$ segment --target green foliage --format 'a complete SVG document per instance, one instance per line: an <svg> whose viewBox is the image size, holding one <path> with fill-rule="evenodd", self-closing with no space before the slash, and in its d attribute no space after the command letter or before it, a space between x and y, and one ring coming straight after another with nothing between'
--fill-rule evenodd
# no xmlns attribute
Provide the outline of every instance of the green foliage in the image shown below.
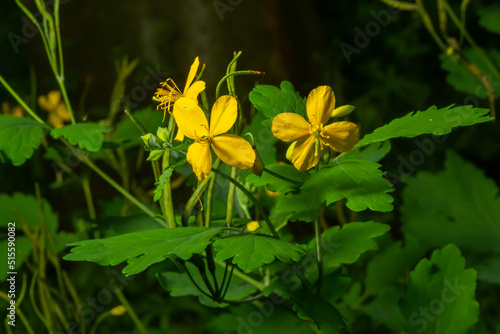
<svg viewBox="0 0 500 334"><path fill-rule="evenodd" d="M283 81L280 86L281 90L275 86L267 85L257 85L250 93L249 98L257 110L265 116L268 120L262 122L262 126L271 127L272 121L276 115L286 112L300 114L307 120L305 104L305 99L301 97L294 89L294 87L289 81Z"/></svg>
<svg viewBox="0 0 500 334"><path fill-rule="evenodd" d="M392 210L392 197L386 193L392 191L391 185L383 176L383 172L378 169L380 165L376 163L364 160L345 160L338 163L332 162L307 179L298 192L290 192L280 198L277 206L276 215L283 215L292 214L291 220L297 220L314 221L318 216L320 207L329 205L345 198L347 199L346 206L353 211L361 211L369 208L375 211L387 212Z"/></svg>
<svg viewBox="0 0 500 334"><path fill-rule="evenodd" d="M158 201L161 197L163 194L164 186L168 179L170 179L173 172L175 168L179 167L186 164L187 161L184 159L177 163L168 167L163 170L158 182L156 183L156 187L154 191L154 201Z"/></svg>
<svg viewBox="0 0 500 334"><path fill-rule="evenodd" d="M67 125L61 128L51 130L51 136L56 139L62 136L67 139L70 144L79 146L81 148L93 152L99 151L103 144L104 138L103 132L109 132L109 129L103 125L92 123L79 123Z"/></svg>
<svg viewBox="0 0 500 334"><path fill-rule="evenodd" d="M403 199L404 203L401 208L404 231L415 236L429 247L440 247L452 242L461 248L474 252L493 251L500 252L500 199L498 195L498 188L492 180L485 177L484 173L470 163L463 160L456 154L450 151L447 155L444 171L434 174L426 172L421 172L414 178L409 180L407 186L403 192Z"/></svg>
<svg viewBox="0 0 500 334"><path fill-rule="evenodd" d="M22 230L22 224L26 224L26 227L32 230L40 227L42 219L44 220L47 225L49 231L54 232L57 230L58 224L58 216L52 209L49 203L44 199L40 199L40 204L34 196L22 194L23 193L15 193L10 196L6 194L0 194L0 215L2 219L0 222L0 227L7 227L8 222L16 222L16 229L20 231Z"/></svg>
<svg viewBox="0 0 500 334"><path fill-rule="evenodd" d="M430 259L422 259L411 273L409 283L404 296L400 303L402 313L408 321L404 329L411 334L416 333L451 334L465 332L476 323L478 319L479 305L475 299L476 273L475 269L465 269L465 259L461 257L460 250L455 246L451 244L443 248L434 251Z"/></svg>
<svg viewBox="0 0 500 334"><path fill-rule="evenodd" d="M143 143L140 137L142 134L133 122L128 118L128 117L124 117L118 124L113 134L116 138L120 138L121 140L125 141L124 147L129 148L141 145ZM149 132L153 133L156 128L162 123L163 116L163 112L155 110L149 107L137 110L131 113Z"/></svg>
<svg viewBox="0 0 500 334"><path fill-rule="evenodd" d="M472 106L462 106L451 108L451 106L439 109L435 105L424 111L412 112L403 117L395 119L388 124L377 129L373 133L365 135L356 145L355 148L359 148L370 144L387 140L392 138L403 137L412 138L424 134L444 135L452 131L453 128L459 126L466 126L489 121L494 118L484 115L488 114L489 110L478 108L472 108Z"/></svg>
<svg viewBox="0 0 500 334"><path fill-rule="evenodd" d="M216 259L220 261L226 260L232 257L232 262L245 271L250 271L272 262L277 259L283 262L296 262L300 260L301 254L305 253L301 247L268 236L255 234L242 234L228 237L217 240L214 245L217 251Z"/></svg>
<svg viewBox="0 0 500 334"><path fill-rule="evenodd" d="M214 236L221 232L220 228L189 227L185 228L175 228L169 229L151 230L126 234L106 239L102 239L79 241L68 245L75 247L71 249L71 253L66 255L63 259L74 261L89 261L98 263L100 265L115 265L127 261L128 265L123 269L123 273L127 275L132 275L137 274L143 271L153 264L163 261L169 256L176 256L184 260L189 259L193 254L197 254L203 252Z"/></svg>
<svg viewBox="0 0 500 334"><path fill-rule="evenodd" d="M278 192L283 192L283 191L299 187L298 183L301 184L309 177L308 173L299 171L291 165L279 164L273 164L266 166L267 169L283 177L287 178L296 182L297 183L293 183L277 177L264 171L260 177L254 174L249 174L246 179L247 182L251 183L256 186L265 186L269 191Z"/></svg>
<svg viewBox="0 0 500 334"><path fill-rule="evenodd" d="M229 306L227 302L221 303L217 303L204 295L193 283L186 272L179 273L177 272L162 272L157 275L160 283L165 290L169 292L171 296L187 296L189 295L198 296L201 302L208 306L223 307ZM256 292L257 288L241 279L234 274L231 279L231 283L224 298L225 301L238 301ZM192 277L198 286L203 286L203 281L200 272L193 264L186 262L186 267ZM219 283L224 281L224 270L218 266L216 276Z"/></svg>
<svg viewBox="0 0 500 334"><path fill-rule="evenodd" d="M342 264L351 264L357 261L362 254L370 250L378 250L378 245L373 239L382 235L391 229L389 225L373 222L355 222L344 225L341 229L339 226L330 228L322 234L323 264L327 274ZM308 249L314 251L315 247L315 243L311 242Z"/></svg>
<svg viewBox="0 0 500 334"><path fill-rule="evenodd" d="M494 3L493 5L482 7L476 12L479 16L479 25L494 33L500 34L500 21L497 19L500 15L500 5Z"/></svg>
<svg viewBox="0 0 500 334"><path fill-rule="evenodd" d="M0 150L11 160L13 165L17 166L21 165L34 154L34 149L38 148L44 135L43 129L51 129L46 125L42 124L32 119L24 117L18 117L7 115L0 115Z"/></svg>
<svg viewBox="0 0 500 334"><path fill-rule="evenodd" d="M448 72L446 79L449 84L454 87L457 91L466 93L471 95L463 103L477 103L477 98L483 98L487 96L487 91L480 79L475 75L471 71L464 62L460 60L457 56L449 56L441 53L440 58L442 68ZM497 73L485 62L483 54L498 67L500 64L500 52L496 50L485 51L474 48L468 48L463 51L466 57L486 75L492 86L495 97L500 97L500 91L496 87L496 83L499 79Z"/></svg>
<svg viewBox="0 0 500 334"><path fill-rule="evenodd" d="M388 141L379 142L369 145L361 149L356 149L339 156L337 159L340 161L343 161L343 159L360 160L366 160L374 162L378 162L382 159L389 153L391 149L391 145L389 139Z"/></svg>

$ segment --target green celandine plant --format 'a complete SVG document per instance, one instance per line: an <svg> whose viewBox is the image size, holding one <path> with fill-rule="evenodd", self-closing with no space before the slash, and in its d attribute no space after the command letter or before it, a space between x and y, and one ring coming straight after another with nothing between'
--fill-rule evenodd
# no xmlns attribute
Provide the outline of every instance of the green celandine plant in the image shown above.
<svg viewBox="0 0 500 334"><path fill-rule="evenodd" d="M58 0L53 15L47 12L42 1L36 0L45 24L38 26L72 124L56 128L45 122L0 76L0 81L31 117L0 116L0 152L15 165L22 165L42 143L46 146L55 145L44 138L49 134L150 218L146 227L107 238L99 238L98 234L68 243L72 251L63 258L72 261L91 261L103 266L126 264L122 271L126 275L138 275L147 270L154 271L161 286L173 296L194 295L204 305L224 308L250 301L272 311L278 305L287 305L317 333L343 333L349 329L353 316L344 306L348 303L354 311L378 288L374 281L367 282L365 292L357 285L338 302L340 290L350 278L344 265L356 263L364 253L377 248L376 238L384 235L391 229L388 224L371 221L348 221L342 212L344 206L354 213L364 211L388 212L393 211L392 184L378 162L390 152L390 139L411 138L426 134L444 136L455 128L491 121L489 110L467 106L431 107L424 111L412 112L360 137L358 125L346 119L355 109L348 105L337 107L333 90L328 86L318 86L305 99L285 80L280 86L256 85L249 94L252 110L246 109L235 88L236 76L263 76L261 71L237 70L237 61L242 52L235 54L213 93L208 93L202 77L205 66L199 72L199 58L195 59L187 78L185 88L181 91L171 78L161 83L154 98L163 114L163 122L145 126L134 111L127 111L127 122L138 128L155 177L153 200L159 205L146 205L130 191L126 169L120 169L124 145L110 127L117 110L111 110L108 120L98 123L77 121L64 87L64 70L58 20ZM412 274L412 283L401 300L401 311L393 313L394 319L387 321L391 328L413 332L421 323L410 302L412 296L420 296L417 305L427 305L432 301L418 293L428 288L432 297L442 291L431 275L442 274L450 289L468 283L455 298L463 305L468 304L464 312L477 315L478 306L474 299L473 272L464 269L463 260L457 247L448 245L420 262ZM182 175L193 191L185 205L175 207L173 199L172 175ZM115 181L91 160L106 151L122 178L122 185ZM294 239L288 228L298 221L311 223L315 238L306 241ZM474 325L474 319L455 324L458 315L444 316L438 326L453 328L460 334ZM95 219L88 179L83 179L82 188L88 200L90 217ZM449 154L446 173L452 174L462 162L457 156ZM330 227L326 222L326 213L333 208L342 226ZM123 62L122 81L136 65ZM385 307L398 303L388 297L379 303ZM16 1L29 18L36 22L32 15L20 2ZM134 320L141 333L145 329L136 315ZM393 253L412 251L407 248L402 250L395 244ZM129 313L135 315L129 304L123 302ZM266 197L264 189L272 193L274 197ZM64 161L60 159L56 161L64 169ZM286 148L278 140L291 144ZM282 163L286 156L291 163ZM427 180L430 188L434 180Z"/></svg>

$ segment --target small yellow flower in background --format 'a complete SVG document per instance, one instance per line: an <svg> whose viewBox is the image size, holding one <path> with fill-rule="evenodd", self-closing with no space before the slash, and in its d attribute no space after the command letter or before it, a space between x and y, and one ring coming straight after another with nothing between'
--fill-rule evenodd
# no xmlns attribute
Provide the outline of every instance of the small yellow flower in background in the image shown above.
<svg viewBox="0 0 500 334"><path fill-rule="evenodd" d="M193 83L193 81L199 66L199 57L196 57L190 69L184 90L180 92L180 90L172 79L168 78L166 81L161 83L162 87L157 90L155 97L161 102L156 109L164 109L164 116L163 121L165 118L167 110L170 112L171 105L176 103L175 102L182 97L189 98L197 102L197 97L205 88L205 82L200 80ZM175 139L181 141L185 138L183 134L180 130Z"/></svg>
<svg viewBox="0 0 500 334"><path fill-rule="evenodd" d="M41 108L45 110L49 113L48 119L48 123L55 128L59 128L64 127L64 123L72 120L65 104L61 99L61 91L51 91L45 96L39 96L38 103Z"/></svg>
<svg viewBox="0 0 500 334"><path fill-rule="evenodd" d="M22 107L18 106L16 106L11 109L9 103L5 101L3 102L2 103L2 108L3 114L10 115L17 117L23 117L24 115L24 113Z"/></svg>
<svg viewBox="0 0 500 334"><path fill-rule="evenodd" d="M126 313L126 308L122 305L118 305L120 306L117 306L112 309L111 310L111 314L115 316L120 316Z"/></svg>
<svg viewBox="0 0 500 334"><path fill-rule="evenodd" d="M250 232L254 232L260 228L260 225L258 221L250 221L246 226L247 230Z"/></svg>
<svg viewBox="0 0 500 334"><path fill-rule="evenodd" d="M211 171L212 163L212 159L210 147L214 150L215 154L227 165L241 169L250 169L254 164L256 156L249 142L237 135L231 134L222 134L230 130L237 118L237 103L236 99L227 95L223 95L214 104L212 108L210 120L210 127L204 113L195 100L188 98L181 98L175 103L173 114L180 131L187 137L196 140L188 149L187 156L187 161L192 165L193 169L199 180L205 179Z"/></svg>
<svg viewBox="0 0 500 334"><path fill-rule="evenodd" d="M326 124L331 117L340 117L345 111L341 109L335 109L335 98L333 90L328 86L321 86L311 91L306 101L306 109L309 122L299 115L294 113L282 113L277 115L272 122L272 131L275 137L286 142L296 142L292 150L292 163L299 170L307 170L313 167L318 163L321 153L325 145L338 152L347 152L351 150L358 141L358 128L355 123L344 121L337 122L327 125ZM338 116L335 110L340 111Z"/></svg>

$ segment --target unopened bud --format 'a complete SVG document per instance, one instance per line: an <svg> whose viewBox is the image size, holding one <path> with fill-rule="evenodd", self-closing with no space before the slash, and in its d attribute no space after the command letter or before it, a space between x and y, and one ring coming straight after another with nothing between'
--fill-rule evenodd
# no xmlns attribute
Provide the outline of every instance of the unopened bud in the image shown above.
<svg viewBox="0 0 500 334"><path fill-rule="evenodd" d="M111 314L115 316L120 316L126 313L126 308L122 305L118 305L120 306L117 306L112 309L111 310Z"/></svg>
<svg viewBox="0 0 500 334"><path fill-rule="evenodd" d="M247 230L250 232L254 232L260 228L260 225L258 221L250 221L246 226Z"/></svg>
<svg viewBox="0 0 500 334"><path fill-rule="evenodd" d="M170 131L166 128L162 127L159 127L157 131L157 137L161 139L162 141L167 142L170 135Z"/></svg>
<svg viewBox="0 0 500 334"><path fill-rule="evenodd" d="M146 147L147 146L149 145L149 139L150 139L152 135L151 133L147 133L146 135L141 136L141 138L143 141Z"/></svg>
<svg viewBox="0 0 500 334"><path fill-rule="evenodd" d="M343 105L345 106L341 106L335 109L334 110L331 116L332 117L343 117L348 115L353 111L357 108L356 107L351 105Z"/></svg>

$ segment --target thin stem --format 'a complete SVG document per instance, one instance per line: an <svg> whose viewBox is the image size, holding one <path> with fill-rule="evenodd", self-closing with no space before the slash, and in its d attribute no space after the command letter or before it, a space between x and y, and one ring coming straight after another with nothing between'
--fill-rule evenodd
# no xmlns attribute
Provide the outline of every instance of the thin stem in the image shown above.
<svg viewBox="0 0 500 334"><path fill-rule="evenodd" d="M213 197L216 183L217 175L213 175L215 176L211 178L208 189L207 194L205 208L205 227L211 227L212 225L212 219ZM214 165L213 169L217 169L220 165L220 159L216 159L218 160L214 163Z"/></svg>
<svg viewBox="0 0 500 334"><path fill-rule="evenodd" d="M64 78L64 66L62 48L61 36L60 31L59 14L60 0L55 0L54 5L54 11L55 27L57 43L58 52L59 60L59 72L62 78Z"/></svg>
<svg viewBox="0 0 500 334"><path fill-rule="evenodd" d="M173 206L171 184L171 176L166 179L163 191L163 200L164 212L165 218L170 228L175 228L176 226L174 211ZM170 144L173 140L173 136L175 129L175 124L174 117L170 116L168 125L168 129L170 134ZM170 160L170 151L165 151L163 156L162 167L162 171L168 168L170 163L169 158Z"/></svg>
<svg viewBox="0 0 500 334"><path fill-rule="evenodd" d="M443 51L446 50L446 44L444 43L436 32L431 20L422 2L422 0L416 0L417 8L418 6L418 11L425 26L438 45Z"/></svg>
<svg viewBox="0 0 500 334"><path fill-rule="evenodd" d="M85 197L87 204L90 219L96 219L96 215L92 197L92 195L90 187L89 177L85 177L82 181L82 185L84 192Z"/></svg>
<svg viewBox="0 0 500 334"><path fill-rule="evenodd" d="M239 182L232 178L228 175L220 171L213 168L212 167L212 171L227 179L228 180L241 190L254 204L257 209L258 209L265 220L273 236L274 237L278 239L280 238L277 232L269 218L265 212L264 208L261 205L251 193L242 185Z"/></svg>
<svg viewBox="0 0 500 334"><path fill-rule="evenodd" d="M259 291L263 291L266 287L264 284L256 280L233 267L234 269L233 274L244 280L249 283L255 286ZM216 259L215 263L223 268L226 264L225 263L217 260Z"/></svg>
<svg viewBox="0 0 500 334"><path fill-rule="evenodd" d="M315 232L316 245L318 272L318 277L316 295L319 296L321 295L321 290L323 279L323 268L322 257L321 234L319 221L316 219L314 224Z"/></svg>
<svg viewBox="0 0 500 334"><path fill-rule="evenodd" d="M183 266L186 273L190 279L191 281L200 292L211 299L212 299L212 296L206 292L202 289L201 288L196 282L192 276L187 268L187 267L183 262L182 265ZM208 286L207 287L208 289Z"/></svg>
<svg viewBox="0 0 500 334"><path fill-rule="evenodd" d="M189 217L191 213L191 212L198 201L199 201L200 197L209 183L209 182L214 175L215 174L211 173L204 180L200 182L188 201L184 209L182 216L182 223L184 227L188 226Z"/></svg>
<svg viewBox="0 0 500 334"><path fill-rule="evenodd" d="M95 334L98 326L104 319L112 314L111 311L107 311L107 312L102 313L96 320L90 332L90 334Z"/></svg>
<svg viewBox="0 0 500 334"><path fill-rule="evenodd" d="M266 73L257 71L249 70L245 70L243 71L238 71L232 72L224 76L219 82L216 88L216 98L217 100L220 96L220 90L223 83L229 78L233 76L240 75L266 75L264 74Z"/></svg>
<svg viewBox="0 0 500 334"><path fill-rule="evenodd" d="M0 82L7 90L16 100L30 115L34 119L38 122L42 124L46 124L43 120L39 118L36 114L19 96L4 79L0 74Z"/></svg>
<svg viewBox="0 0 500 334"><path fill-rule="evenodd" d="M103 178L106 181L119 192L133 203L140 209L145 213L154 219L163 226L168 227L163 220L159 219L157 214L152 211L112 179L83 154L72 146L66 140L61 137L61 141L70 149L70 151L84 163Z"/></svg>
<svg viewBox="0 0 500 334"><path fill-rule="evenodd" d="M275 177L290 183L300 186L303 184L300 182L286 177L274 172L273 171L268 169L264 167L263 171L264 171L269 174Z"/></svg>
<svg viewBox="0 0 500 334"><path fill-rule="evenodd" d="M123 294L120 289L117 289L113 284L113 289L114 291L121 303L126 309L131 319L132 319L140 333L147 334L147 332L144 326L131 306Z"/></svg>
<svg viewBox="0 0 500 334"><path fill-rule="evenodd" d="M417 6L415 4L403 2L395 0L382 0L380 1L386 4L397 9L403 10L412 11L417 9Z"/></svg>
<svg viewBox="0 0 500 334"><path fill-rule="evenodd" d="M494 73L497 78L500 78L500 74L496 67L492 64L489 58L485 55L483 51L475 42L466 30L465 28L447 2L445 2L445 8L448 14L452 20L459 29L463 35L467 40L477 51L482 59L490 69Z"/></svg>
<svg viewBox="0 0 500 334"><path fill-rule="evenodd" d="M232 221L234 208L235 186L232 182L229 185L227 202L226 219L226 224L229 228L232 224ZM237 171L235 167L231 167L231 178L235 179Z"/></svg>

